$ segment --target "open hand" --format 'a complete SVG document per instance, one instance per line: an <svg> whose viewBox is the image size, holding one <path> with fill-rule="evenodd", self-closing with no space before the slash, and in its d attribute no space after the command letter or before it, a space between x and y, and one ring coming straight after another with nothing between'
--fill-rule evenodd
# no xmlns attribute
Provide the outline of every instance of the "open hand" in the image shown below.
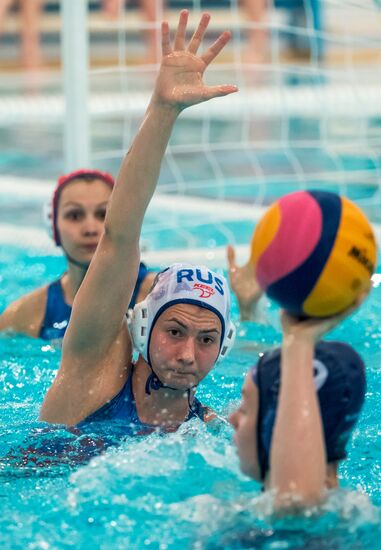
<svg viewBox="0 0 381 550"><path fill-rule="evenodd" d="M162 35L162 52L163 56L153 99L175 108L180 111L189 106L206 101L212 98L224 96L237 91L237 87L232 85L207 86L202 82L204 71L224 47L231 38L231 33L227 31L223 32L211 46L201 55L196 55L210 20L210 14L204 13L187 47L185 47L185 38L189 12L186 10L182 10L179 17L179 21L173 45L171 45L168 22L163 22L161 27Z"/></svg>
<svg viewBox="0 0 381 550"><path fill-rule="evenodd" d="M322 318L314 318L300 319L289 314L283 310L281 313L281 321L284 337L301 337L316 342L320 340L322 336L330 331L346 318L352 314L360 306L367 296L369 291L361 294L352 305L344 311L336 315Z"/></svg>
<svg viewBox="0 0 381 550"><path fill-rule="evenodd" d="M253 318L255 314L255 308L259 299L262 295L262 291L254 275L254 268L249 262L243 266L238 266L236 263L234 246L229 245L227 248L228 273L230 283L232 290L236 296L240 307L241 320L249 320Z"/></svg>

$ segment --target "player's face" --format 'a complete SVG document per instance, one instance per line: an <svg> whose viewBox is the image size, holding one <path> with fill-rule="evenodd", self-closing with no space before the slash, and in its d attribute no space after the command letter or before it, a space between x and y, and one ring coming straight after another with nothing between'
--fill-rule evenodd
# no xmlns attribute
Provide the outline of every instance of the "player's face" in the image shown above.
<svg viewBox="0 0 381 550"><path fill-rule="evenodd" d="M62 192L59 201L57 215L57 229L59 233L63 249L70 257L79 262L85 264L90 263L102 234L107 205L111 194L111 189L105 182L96 179L90 182L79 180L74 180L67 185Z"/></svg>
<svg viewBox="0 0 381 550"><path fill-rule="evenodd" d="M231 414L229 420L234 429L234 442L236 446L242 472L251 477L257 478L258 472L257 441L256 443L257 433L258 390L252 379L251 372L246 377L242 392L242 399L239 408Z"/></svg>
<svg viewBox="0 0 381 550"><path fill-rule="evenodd" d="M163 384L172 388L186 390L196 386L212 369L219 355L221 336L221 323L217 315L207 309L192 304L177 304L170 307L161 314L153 329L150 344L150 358L154 370Z"/></svg>

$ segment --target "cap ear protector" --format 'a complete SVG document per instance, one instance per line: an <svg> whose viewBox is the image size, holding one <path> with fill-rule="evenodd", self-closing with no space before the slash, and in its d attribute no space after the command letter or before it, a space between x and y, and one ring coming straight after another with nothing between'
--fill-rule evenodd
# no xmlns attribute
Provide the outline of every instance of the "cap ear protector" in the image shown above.
<svg viewBox="0 0 381 550"><path fill-rule="evenodd" d="M116 182L110 173L93 170L80 169L72 172L59 178L53 193L52 200L48 203L44 204L43 209L43 220L49 234L57 246L62 245L57 227L57 216L59 200L61 194L65 186L74 180L78 179L81 180L98 179L102 181L112 188Z"/></svg>
<svg viewBox="0 0 381 550"><path fill-rule="evenodd" d="M225 331L224 339L221 344L220 351L218 358L218 360L223 359L229 354L232 349L234 345L236 334L236 327L230 319L228 325Z"/></svg>
<svg viewBox="0 0 381 550"><path fill-rule="evenodd" d="M148 306L147 299L136 304L133 310L131 320L130 329L134 347L142 356L146 362L149 362L148 354L149 326ZM234 345L236 334L236 329L234 324L229 319L228 327L225 329L223 341L221 342L219 355L216 361L218 361L226 357L230 352ZM171 303L167 305L170 307Z"/></svg>
<svg viewBox="0 0 381 550"><path fill-rule="evenodd" d="M135 349L136 349L150 365L149 345L153 328L158 318L167 308L180 303L195 305L210 310L220 319L222 332L218 360L227 356L234 344L236 329L230 318L230 294L226 279L203 266L196 266L185 264L174 264L157 275L156 283L145 300L135 305L132 316L130 328Z"/></svg>

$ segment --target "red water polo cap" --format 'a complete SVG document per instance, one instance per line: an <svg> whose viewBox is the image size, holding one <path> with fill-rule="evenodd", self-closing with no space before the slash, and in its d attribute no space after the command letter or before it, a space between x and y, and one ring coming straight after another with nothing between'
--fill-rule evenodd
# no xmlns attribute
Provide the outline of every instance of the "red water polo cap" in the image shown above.
<svg viewBox="0 0 381 550"><path fill-rule="evenodd" d="M67 185L74 180L79 179L87 180L88 178L101 180L112 188L116 182L111 174L97 170L79 169L68 174L61 176L58 180L53 193L52 202L51 220L52 220L53 237L57 246L62 245L57 227L57 216L59 199L64 188Z"/></svg>

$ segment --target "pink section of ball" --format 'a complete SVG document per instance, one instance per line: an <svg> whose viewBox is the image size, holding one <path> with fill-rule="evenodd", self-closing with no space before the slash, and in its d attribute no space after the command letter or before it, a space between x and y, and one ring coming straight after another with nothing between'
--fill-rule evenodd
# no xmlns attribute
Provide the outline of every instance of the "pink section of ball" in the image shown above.
<svg viewBox="0 0 381 550"><path fill-rule="evenodd" d="M319 205L308 192L301 191L290 194L282 198L278 202L281 214L281 221L277 232L274 238L258 260L256 268L256 276L261 287L265 290L272 284L292 272L306 260L314 249L320 238L322 229L322 215Z"/></svg>

